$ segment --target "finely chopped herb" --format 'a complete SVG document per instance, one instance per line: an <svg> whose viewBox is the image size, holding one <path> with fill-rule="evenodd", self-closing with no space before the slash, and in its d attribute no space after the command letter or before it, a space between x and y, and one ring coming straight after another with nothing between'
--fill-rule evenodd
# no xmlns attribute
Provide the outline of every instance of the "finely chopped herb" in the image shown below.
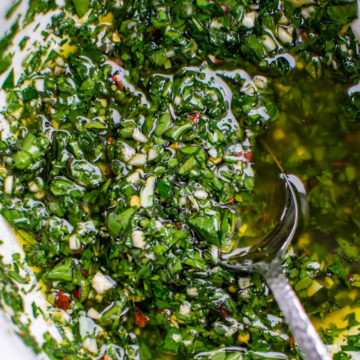
<svg viewBox="0 0 360 360"><path fill-rule="evenodd" d="M0 213L22 238L26 264L36 267L36 278L45 286L46 297L50 305L71 315L52 317L63 337L60 344L47 332L42 350L52 359L208 359L212 360L302 358L268 289L258 274L235 274L219 266L219 253L232 247L234 237L244 241L258 235L251 217L257 213L256 225L269 226L265 203L254 203L253 193L256 180L257 138L264 137L288 173L296 173L307 187L310 216L283 262L287 275L326 343L331 344L339 333L358 324L356 309L349 308L338 325L327 320L330 313L359 303L360 220L359 139L360 90L346 91L360 81L359 46L349 23L356 18L356 0L309 1L187 0L127 1L65 0L63 4L48 0L30 0L26 17L18 20L0 43L0 71L3 75L2 92L7 94L2 114L8 125L0 143ZM16 285L30 281L19 270L24 264L16 258L13 265L1 265L1 303L15 309L13 319L36 352L42 351L19 319L23 309ZM37 41L28 34L14 44L15 35L27 24L37 24L43 13L49 15ZM333 359L350 359L349 351L360 351L359 335L352 335ZM12 44L29 53L23 58L21 74L13 61ZM73 341L65 335L64 328L72 329ZM18 1L8 15L16 11Z"/></svg>

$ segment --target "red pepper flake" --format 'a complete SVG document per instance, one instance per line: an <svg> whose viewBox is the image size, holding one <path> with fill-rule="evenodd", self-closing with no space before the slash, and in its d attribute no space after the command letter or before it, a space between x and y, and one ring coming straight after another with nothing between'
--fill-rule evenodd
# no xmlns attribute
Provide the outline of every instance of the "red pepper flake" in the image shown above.
<svg viewBox="0 0 360 360"><path fill-rule="evenodd" d="M244 154L243 154L245 158L248 162L252 162L253 154L251 151L244 151Z"/></svg>
<svg viewBox="0 0 360 360"><path fill-rule="evenodd" d="M112 169L110 165L109 165L106 170L106 174L108 178L112 178L114 175L112 173Z"/></svg>
<svg viewBox="0 0 360 360"><path fill-rule="evenodd" d="M221 4L220 7L225 11L223 12L229 13L230 11L230 9L228 5L226 4Z"/></svg>
<svg viewBox="0 0 360 360"><path fill-rule="evenodd" d="M214 61L213 61L215 65L219 65L223 64L224 61L222 59L214 58Z"/></svg>
<svg viewBox="0 0 360 360"><path fill-rule="evenodd" d="M333 162L332 161L331 166L333 170L338 170L344 168L347 162L345 161L335 161L337 162Z"/></svg>
<svg viewBox="0 0 360 360"><path fill-rule="evenodd" d="M102 360L112 360L112 358L105 354L102 358Z"/></svg>
<svg viewBox="0 0 360 360"><path fill-rule="evenodd" d="M345 138L346 142L351 143L356 143L358 140L358 133L349 133L351 134L347 134Z"/></svg>
<svg viewBox="0 0 360 360"><path fill-rule="evenodd" d="M299 30L299 34L302 39L306 40L308 39L308 35L305 28L304 27L300 27Z"/></svg>
<svg viewBox="0 0 360 360"><path fill-rule="evenodd" d="M289 345L291 348L294 347L294 339L295 338L291 337L289 339Z"/></svg>
<svg viewBox="0 0 360 360"><path fill-rule="evenodd" d="M268 214L266 213L264 213L260 215L259 218L260 219L264 219L268 217Z"/></svg>
<svg viewBox="0 0 360 360"><path fill-rule="evenodd" d="M318 181L316 178L311 178L308 180L308 184L310 188L311 189L315 187L317 185Z"/></svg>
<svg viewBox="0 0 360 360"><path fill-rule="evenodd" d="M79 288L72 291L72 293L73 297L78 300L80 299L80 290Z"/></svg>
<svg viewBox="0 0 360 360"><path fill-rule="evenodd" d="M241 158L244 158L242 159L238 159L242 161L252 162L252 158L253 156L252 151L246 150L242 150L241 152L237 152L233 153L233 156Z"/></svg>
<svg viewBox="0 0 360 360"><path fill-rule="evenodd" d="M312 253L308 250L306 250L305 253L308 257L311 257L312 255Z"/></svg>
<svg viewBox="0 0 360 360"><path fill-rule="evenodd" d="M114 141L114 138L112 137L108 137L107 139L107 143L110 144Z"/></svg>
<svg viewBox="0 0 360 360"><path fill-rule="evenodd" d="M68 295L65 294L63 290L60 290L57 294L56 298L55 299L55 305L59 308L66 311L67 310L71 307L70 306L71 301Z"/></svg>
<svg viewBox="0 0 360 360"><path fill-rule="evenodd" d="M174 225L180 230L182 229L182 225L178 223Z"/></svg>
<svg viewBox="0 0 360 360"><path fill-rule="evenodd" d="M151 28L149 31L150 35L154 35L156 36L160 34L161 30L160 28Z"/></svg>
<svg viewBox="0 0 360 360"><path fill-rule="evenodd" d="M220 317L224 320L225 320L232 316L233 314L227 307L225 304L221 303L219 303L215 308L217 312L218 312Z"/></svg>
<svg viewBox="0 0 360 360"><path fill-rule="evenodd" d="M192 123L197 124L199 121L200 117L200 113L198 112L197 112L193 115L188 114L187 116L190 120Z"/></svg>
<svg viewBox="0 0 360 360"><path fill-rule="evenodd" d="M42 238L40 234L36 234L35 236L35 240L39 242L41 242Z"/></svg>
<svg viewBox="0 0 360 360"><path fill-rule="evenodd" d="M235 203L235 199L236 198L232 197L227 201L231 204L234 204Z"/></svg>
<svg viewBox="0 0 360 360"><path fill-rule="evenodd" d="M165 313L169 315L171 314L171 311L168 309L160 309L159 308L158 313Z"/></svg>
<svg viewBox="0 0 360 360"><path fill-rule="evenodd" d="M112 62L121 67L123 67L124 64L122 60L117 58L113 58L108 60L111 62Z"/></svg>
<svg viewBox="0 0 360 360"><path fill-rule="evenodd" d="M83 269L82 268L81 272L83 276L88 277L89 276L89 272Z"/></svg>
<svg viewBox="0 0 360 360"><path fill-rule="evenodd" d="M354 282L355 278L354 280L354 275L353 274L349 274L346 276L346 280L351 281L349 282Z"/></svg>
<svg viewBox="0 0 360 360"><path fill-rule="evenodd" d="M149 319L140 309L136 307L135 310L135 321L136 325L137 325L141 328L145 327Z"/></svg>
<svg viewBox="0 0 360 360"><path fill-rule="evenodd" d="M168 315L167 321L170 322L171 322L171 317L170 319L171 311L168 309L159 309L158 312L159 313Z"/></svg>
<svg viewBox="0 0 360 360"><path fill-rule="evenodd" d="M82 252L84 248L83 247L82 245L79 249L74 251L75 254L78 254Z"/></svg>
<svg viewBox="0 0 360 360"><path fill-rule="evenodd" d="M120 91L124 89L124 86L121 81L122 77L120 74L116 74L113 76L109 78L114 81L118 87Z"/></svg>

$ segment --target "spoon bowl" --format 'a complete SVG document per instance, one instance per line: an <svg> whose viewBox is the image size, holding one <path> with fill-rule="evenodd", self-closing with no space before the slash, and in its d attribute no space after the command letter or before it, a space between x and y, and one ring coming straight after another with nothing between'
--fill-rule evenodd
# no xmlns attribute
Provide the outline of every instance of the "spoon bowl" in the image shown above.
<svg viewBox="0 0 360 360"><path fill-rule="evenodd" d="M282 271L281 260L284 254L295 235L299 221L299 212L298 197L306 214L307 210L305 196L305 189L299 178L294 175L287 175L275 157L264 143L265 148L272 159L281 185L271 186L266 191L273 192L271 197L272 221L269 221L271 230L266 234L246 247L238 247L239 241L234 240L234 245L230 252L222 254L222 266L241 272L257 272L261 274L272 292L281 310L289 325L291 331L306 359L311 360L326 360L330 359L324 344L315 329L290 284ZM282 190L278 191L277 186Z"/></svg>
<svg viewBox="0 0 360 360"><path fill-rule="evenodd" d="M250 272L257 271L261 271L266 268L273 259L277 258L281 258L293 239L297 228L298 223L299 211L295 191L288 176L281 174L284 184L284 191L278 193L277 199L280 203L285 202L285 206L281 209L281 213L278 220L274 225L271 231L249 247L245 248L235 248L230 253L222 254L222 265L234 270ZM293 174L292 177L297 179Z"/></svg>

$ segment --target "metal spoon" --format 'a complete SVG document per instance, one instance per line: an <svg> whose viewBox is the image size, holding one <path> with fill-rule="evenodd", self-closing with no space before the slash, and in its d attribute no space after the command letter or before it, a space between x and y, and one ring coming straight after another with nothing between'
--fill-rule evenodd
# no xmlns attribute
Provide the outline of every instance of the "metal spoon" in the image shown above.
<svg viewBox="0 0 360 360"><path fill-rule="evenodd" d="M261 274L272 292L277 303L289 325L291 331L302 352L307 360L326 360L330 359L324 344L312 324L303 307L289 283L282 270L281 263L281 259L293 238L298 225L299 211L296 190L300 196L305 194L305 190L300 179L293 175L286 175L274 155L270 152L271 155L281 173L281 177L285 191L281 194L277 194L279 199L284 195L285 205L283 209L279 209L281 214L275 227L265 236L250 247L245 250L240 248L235 249L229 253L222 255L222 265L235 271L248 272L257 272Z"/></svg>

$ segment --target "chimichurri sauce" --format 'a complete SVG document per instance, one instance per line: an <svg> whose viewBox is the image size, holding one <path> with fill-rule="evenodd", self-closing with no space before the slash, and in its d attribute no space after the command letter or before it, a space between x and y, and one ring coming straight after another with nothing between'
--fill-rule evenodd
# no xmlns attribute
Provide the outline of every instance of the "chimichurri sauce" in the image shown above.
<svg viewBox="0 0 360 360"><path fill-rule="evenodd" d="M60 343L47 334L41 347L34 342L18 317L13 317L27 343L52 359L141 359L210 359L214 360L302 358L268 288L257 274L234 274L219 266L220 254L232 248L234 239L251 242L256 236L253 223L267 225L266 201L255 201L256 159L261 149L255 146L261 137L266 142L287 172L299 176L307 188L310 214L284 259L285 272L327 344L332 344L340 333L359 324L356 305L359 301L360 219L359 45L349 24L356 18L356 1L249 1L245 0L125 1L67 0L63 2L31 0L26 15L17 19L0 44L0 60L2 112L0 212L22 240L26 263L34 268L37 279L43 284L50 307L60 310L53 319L63 337ZM23 302L16 295L17 283L30 281L22 275L20 256L14 256L13 266L2 265L0 274L8 288L0 288L2 302L21 314ZM333 359L350 359L347 351L360 351L359 335L350 335L346 345L337 348ZM340 322L333 320L328 314L342 310ZM18 2L7 15L16 14ZM72 331L72 341L66 335L67 329ZM34 316L40 312L34 303Z"/></svg>

